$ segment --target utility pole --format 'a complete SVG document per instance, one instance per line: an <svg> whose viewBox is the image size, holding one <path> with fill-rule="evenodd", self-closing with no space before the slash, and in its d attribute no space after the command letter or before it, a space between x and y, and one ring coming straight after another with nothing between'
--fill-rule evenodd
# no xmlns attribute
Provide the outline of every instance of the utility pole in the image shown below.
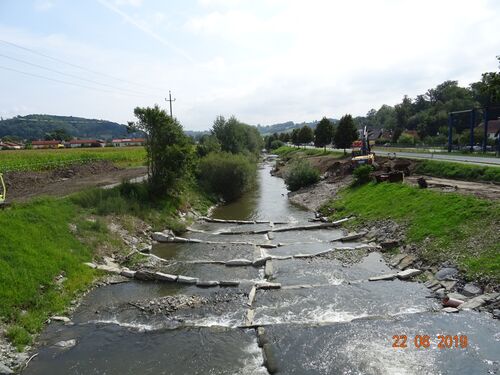
<svg viewBox="0 0 500 375"><path fill-rule="evenodd" d="M171 92L169 89L169 99L165 98L165 101L168 101L170 106L170 115L172 118L172 102L176 100L175 97L173 100L171 96Z"/></svg>

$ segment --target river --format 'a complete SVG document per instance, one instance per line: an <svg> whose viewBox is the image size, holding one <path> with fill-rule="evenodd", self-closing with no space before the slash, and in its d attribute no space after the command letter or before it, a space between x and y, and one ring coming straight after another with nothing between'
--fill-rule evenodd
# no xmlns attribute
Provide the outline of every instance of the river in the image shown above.
<svg viewBox="0 0 500 375"><path fill-rule="evenodd" d="M113 374L268 374L263 364L263 350L258 346L255 326L265 327L266 352L279 374L497 374L500 370L500 324L485 314L468 311L452 314L444 314L423 283L398 281L367 282L368 277L391 271L380 253L351 249L359 243L349 243L350 249L341 249L345 244L333 240L343 235L339 229L328 229L250 234L221 235L220 231L238 231L244 229L272 229L287 225L308 223L313 214L289 203L283 181L270 175L271 163L264 163L259 171L259 186L236 202L216 209L212 217L223 219L270 220L273 224L244 225L197 222L187 237L225 242L216 244L192 243L154 245L154 254L167 260L162 267L163 272L193 276L205 280L239 280L239 287L200 288L194 285L132 281L97 288L87 295L72 317L72 324L51 323L40 336L39 354L22 374ZM212 262L242 258L252 260L263 255L273 256L271 267L230 267ZM207 303L187 305L183 308L165 312L161 305L162 298L169 296L193 296ZM454 336L467 336L467 346L438 348L440 334ZM283 286L279 289L257 289L254 301L250 303L248 296L254 284L266 280ZM393 335L407 335L406 347L393 348ZM340 248L326 256L312 257L290 257L299 254L315 254L334 247ZM137 301L151 301L157 312L137 309ZM429 347L415 348L416 335L429 337ZM59 341L75 339L77 345L65 349L55 346ZM275 248L255 246L247 243L283 245ZM252 310L252 327L248 327L248 310Z"/></svg>

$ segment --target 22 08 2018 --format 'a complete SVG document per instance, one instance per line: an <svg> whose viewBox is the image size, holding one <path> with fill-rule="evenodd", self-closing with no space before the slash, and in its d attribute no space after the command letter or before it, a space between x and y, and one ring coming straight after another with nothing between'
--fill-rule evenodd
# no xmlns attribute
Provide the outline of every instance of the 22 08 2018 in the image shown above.
<svg viewBox="0 0 500 375"><path fill-rule="evenodd" d="M409 339L407 335L392 335L393 342L392 347L395 348L406 348L410 345L416 348L429 348L434 345L439 349L447 349L458 348L465 349L468 345L468 339L467 335L436 335L434 339L429 335L416 335Z"/></svg>

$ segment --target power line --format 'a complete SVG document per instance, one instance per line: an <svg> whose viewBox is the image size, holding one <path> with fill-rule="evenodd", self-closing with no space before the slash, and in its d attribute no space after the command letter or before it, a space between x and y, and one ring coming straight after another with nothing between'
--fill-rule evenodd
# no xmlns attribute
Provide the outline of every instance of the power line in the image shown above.
<svg viewBox="0 0 500 375"><path fill-rule="evenodd" d="M108 90L93 87L72 82L65 81L36 74L19 70L13 68L2 66L0 66L0 69L11 71L22 74L39 78L55 82L73 86L84 88L97 91L108 93L116 94L116 92ZM142 95L138 95L123 93L125 95L138 97Z"/></svg>
<svg viewBox="0 0 500 375"><path fill-rule="evenodd" d="M0 57L6 58L15 61L19 62L49 71L62 75L81 80L91 83L123 91L126 91L133 94L140 95L147 95L146 93L134 91L100 82L80 77L79 76L63 72L41 65L33 63L6 55L0 53Z"/></svg>
<svg viewBox="0 0 500 375"><path fill-rule="evenodd" d="M137 86L141 86L145 88L157 90L161 90L163 89L142 84L127 80L123 79L104 73L87 68L83 66L79 65L63 60L29 48L20 45L15 43L0 39L0 42L9 45L29 52L52 60L61 63L95 74L99 75L130 84Z"/></svg>

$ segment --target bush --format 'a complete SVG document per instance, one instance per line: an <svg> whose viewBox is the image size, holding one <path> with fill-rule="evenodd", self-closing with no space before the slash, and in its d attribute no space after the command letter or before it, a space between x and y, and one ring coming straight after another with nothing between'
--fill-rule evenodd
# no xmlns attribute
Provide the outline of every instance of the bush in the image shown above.
<svg viewBox="0 0 500 375"><path fill-rule="evenodd" d="M285 145L285 143L279 140L273 140L270 145L270 149L273 150L277 149Z"/></svg>
<svg viewBox="0 0 500 375"><path fill-rule="evenodd" d="M198 173L198 178L202 186L208 191L221 197L226 201L232 201L238 198L245 192L249 190L254 184L257 170L256 165L250 158L240 154L234 154L223 152L219 153L212 153L201 159L199 164Z"/></svg>
<svg viewBox="0 0 500 375"><path fill-rule="evenodd" d="M353 170L354 181L354 185L358 185L357 186L365 184L369 182L370 182L370 174L374 168L370 165L362 165Z"/></svg>
<svg viewBox="0 0 500 375"><path fill-rule="evenodd" d="M319 181L320 177L319 171L315 168L311 166L309 162L301 159L293 162L289 168L285 173L284 177L287 188L291 191L295 191L303 187L311 185Z"/></svg>

